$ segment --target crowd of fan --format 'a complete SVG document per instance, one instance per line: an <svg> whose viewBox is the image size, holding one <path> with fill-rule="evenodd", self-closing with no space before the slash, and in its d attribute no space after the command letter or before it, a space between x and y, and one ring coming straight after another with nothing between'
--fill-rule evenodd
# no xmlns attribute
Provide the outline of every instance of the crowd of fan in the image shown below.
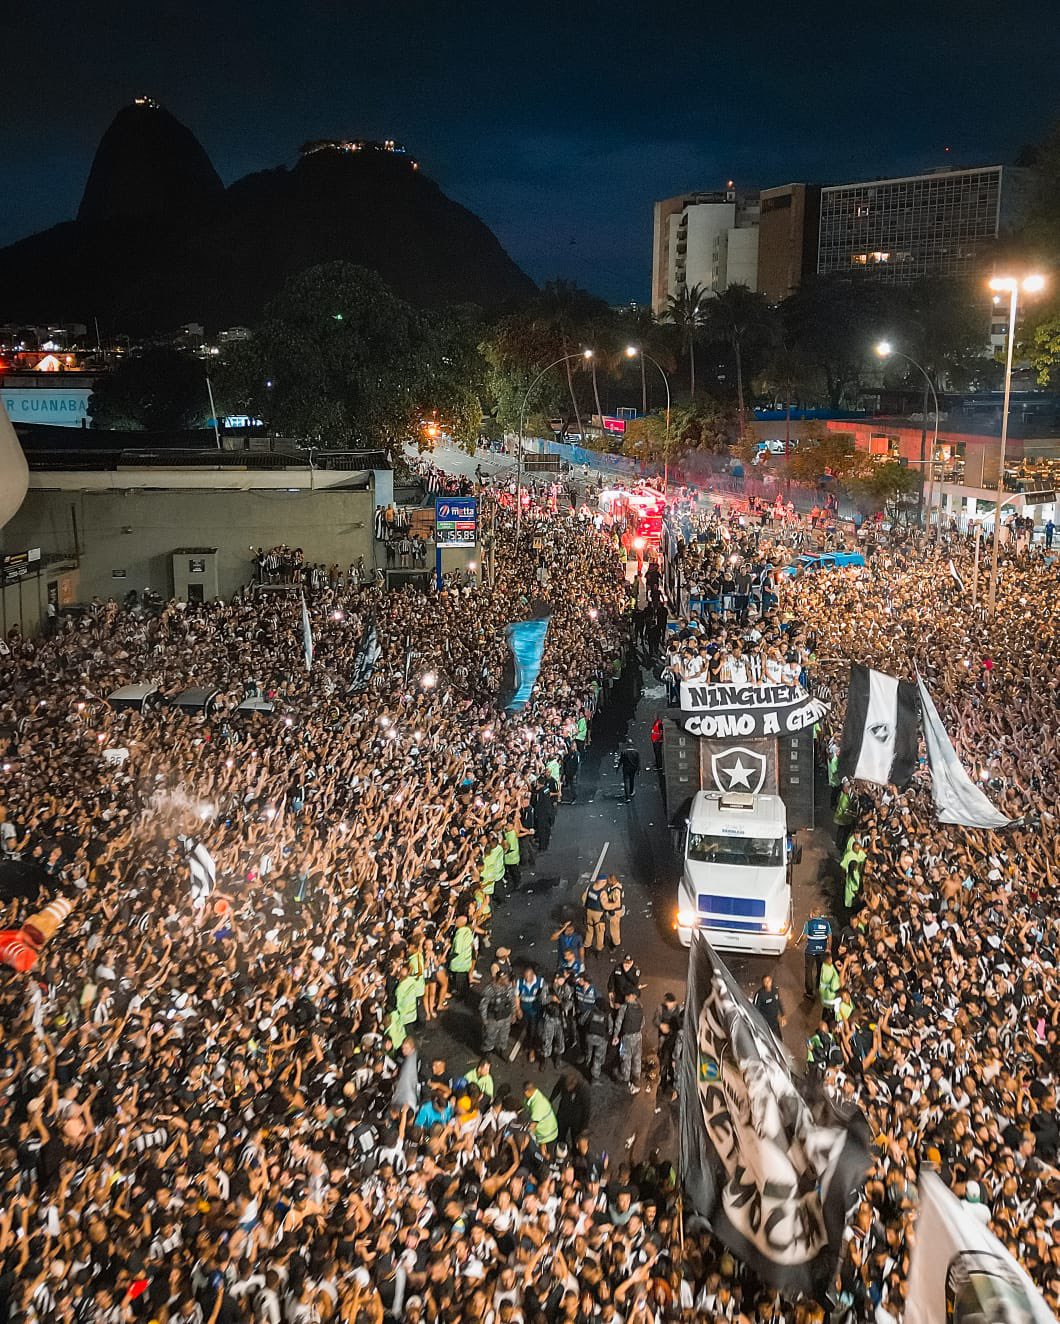
<svg viewBox="0 0 1060 1324"><path fill-rule="evenodd" d="M11 636L0 687L6 765L0 800L3 852L50 874L45 895L69 896L76 906L31 973L0 978L0 1317L37 1324L214 1324L405 1320L615 1320L648 1324L689 1308L736 1318L758 1299L757 1288L704 1236L678 1239L673 1168L654 1154L633 1168L596 1152L585 1135L561 1147L553 1111L534 1086L513 1097L479 1063L421 1063L397 990L414 978L413 1011L429 1016L466 991L490 944L490 861L509 852L544 770L574 739L629 641L628 595L614 542L574 515L527 512L522 552L515 554L509 507L495 520L503 547L492 586L469 592L385 593L355 577L320 587L309 602L317 655L307 674L298 612L289 596L242 593L231 603L167 603L157 617L130 613L111 603L40 642ZM545 661L532 704L516 717L496 711L506 624L535 598L552 609ZM214 715L196 719L162 707L148 716L112 711L100 698L121 683L148 679L170 693L190 683L223 690ZM347 693L370 618L384 651L364 690ZM191 885L187 839L202 839L217 865L214 889ZM275 713L245 720L233 712L248 687L275 702ZM41 901L9 902L12 927Z"/></svg>
<svg viewBox="0 0 1060 1324"><path fill-rule="evenodd" d="M552 763L570 749L629 639L630 605L613 541L573 515L529 512L530 535L515 553L509 502L498 510L495 582L470 592L384 593L355 574L320 583L311 603L317 657L305 672L299 622L288 601L241 595L231 604L169 604L152 619L107 606L42 642L10 638L0 692L6 754L0 825L4 853L40 865L76 907L32 975L0 978L0 1318L43 1324L213 1324L447 1320L654 1323L673 1318L820 1321L820 1306L780 1303L703 1233L679 1235L674 1168L654 1153L639 1163L610 1161L575 1127L564 1138L535 1086L516 1097L494 1081L488 1063L420 1062L415 1013L433 1015L489 964L492 861L511 855ZM816 1064L832 1088L862 1100L876 1136L877 1158L842 1259L840 1310L885 1323L899 1317L918 1166L933 1163L957 1193L982 1208L1057 1307L1060 1219L1055 1206L1057 998L1057 712L1055 572L1034 552L1004 560L997 623L970 609L945 561L970 581L971 551L956 539L929 568L915 547L877 551L868 568L786 580L768 571L743 597L733 570L782 560L736 518L699 524L687 568L721 575L711 650L685 621L672 664L722 680L756 657L765 675L812 674L842 691L841 657L905 674L918 662L963 756L1006 812L1030 817L1001 835L938 826L920 775L907 795L866 797L851 838L863 851L858 892L833 953L850 1001L844 1027L821 1026ZM496 711L506 624L539 597L553 610L542 674L532 704L518 717ZM151 678L167 689L219 685L228 696L213 718L113 713L99 697L121 683ZM218 864L214 891L192 896L184 836L203 839ZM374 620L384 652L365 690L347 693L367 621ZM276 702L276 715L244 721L233 713L249 683ZM417 986L408 1024L396 990L410 979ZM102 756L120 745L130 756L117 767ZM13 923L34 903L12 902Z"/></svg>
<svg viewBox="0 0 1060 1324"><path fill-rule="evenodd" d="M988 548L973 606L973 540L952 531L938 545L879 548L865 567L799 577L784 599L794 614L815 624L818 678L837 696L845 692L847 659L910 679L919 667L965 767L1014 825L999 832L950 827L937 821L926 764L903 795L860 785L840 792L839 839L848 837L836 913L847 917L834 942L835 987L844 989L838 1025L828 1019L810 1042L810 1060L838 1090L861 1101L877 1138L878 1158L851 1236L842 1279L848 1301L899 1315L918 1169L928 1163L1026 1266L1054 1310L1060 1310L1060 1230L1057 1087L1060 1064L1060 895L1060 745L1060 612L1057 607L1057 569L1043 549L1010 542L1002 554L996 618L986 612ZM838 704L830 716L836 731L842 716Z"/></svg>

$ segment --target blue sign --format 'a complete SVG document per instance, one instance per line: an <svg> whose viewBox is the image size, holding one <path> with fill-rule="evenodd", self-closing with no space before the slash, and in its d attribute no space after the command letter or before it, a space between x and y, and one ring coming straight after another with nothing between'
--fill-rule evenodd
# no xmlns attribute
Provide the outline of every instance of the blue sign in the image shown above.
<svg viewBox="0 0 1060 1324"><path fill-rule="evenodd" d="M435 505L435 541L438 546L475 546L477 542L477 499L469 497L437 497Z"/></svg>

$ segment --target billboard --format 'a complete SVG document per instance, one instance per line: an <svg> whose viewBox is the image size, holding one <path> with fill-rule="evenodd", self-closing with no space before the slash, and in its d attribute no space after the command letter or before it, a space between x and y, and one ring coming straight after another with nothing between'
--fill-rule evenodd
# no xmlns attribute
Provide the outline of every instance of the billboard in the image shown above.
<svg viewBox="0 0 1060 1324"><path fill-rule="evenodd" d="M77 428L87 425L88 417L87 408L92 387L36 388L0 387L0 397L12 422L44 424Z"/></svg>
<svg viewBox="0 0 1060 1324"><path fill-rule="evenodd" d="M474 547L477 541L477 499L468 497L447 497L436 497L435 508L435 539L437 546Z"/></svg>

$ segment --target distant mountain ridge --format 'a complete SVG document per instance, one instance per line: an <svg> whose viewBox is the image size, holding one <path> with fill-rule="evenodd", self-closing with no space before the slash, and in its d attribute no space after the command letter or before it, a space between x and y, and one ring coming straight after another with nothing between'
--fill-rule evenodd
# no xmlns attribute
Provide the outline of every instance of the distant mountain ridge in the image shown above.
<svg viewBox="0 0 1060 1324"><path fill-rule="evenodd" d="M196 319L214 328L253 321L291 274L322 262L344 259L373 269L401 296L420 307L469 302L490 310L528 297L535 288L480 218L451 200L404 155L378 151L317 150L303 156L293 168L281 167L248 175L225 189L202 145L185 126L147 97L121 110L100 141L77 218L0 249L0 318L22 321L99 319L108 329L137 333L167 330Z"/></svg>

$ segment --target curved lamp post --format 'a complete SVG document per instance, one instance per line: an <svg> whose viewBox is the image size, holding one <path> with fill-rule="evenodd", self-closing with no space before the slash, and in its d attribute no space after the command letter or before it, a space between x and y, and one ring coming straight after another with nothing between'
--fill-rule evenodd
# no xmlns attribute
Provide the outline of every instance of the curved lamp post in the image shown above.
<svg viewBox="0 0 1060 1324"><path fill-rule="evenodd" d="M671 401L671 392L667 373L656 359L638 346L628 345L625 351L626 356L631 359L638 356L642 359L652 363L660 373L663 380L666 392L665 435L664 450L664 498L668 490L668 463L670 439Z"/></svg>
<svg viewBox="0 0 1060 1324"><path fill-rule="evenodd" d="M541 369L527 389L520 409L519 420L517 470L517 542L521 534L523 467L523 447L525 414L530 397L537 385L551 369L569 361L578 359L591 360L594 354L593 349L586 349L577 353L561 356Z"/></svg>

